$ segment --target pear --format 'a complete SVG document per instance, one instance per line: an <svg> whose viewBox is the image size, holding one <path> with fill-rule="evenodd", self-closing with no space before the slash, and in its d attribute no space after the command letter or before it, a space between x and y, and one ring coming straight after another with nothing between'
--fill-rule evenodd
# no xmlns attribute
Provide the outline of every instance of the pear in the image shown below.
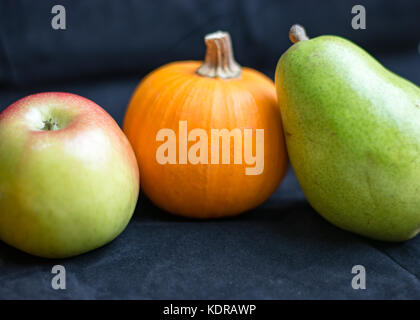
<svg viewBox="0 0 420 320"><path fill-rule="evenodd" d="M294 25L288 35L294 44L281 56L277 66L275 80L290 160L305 196L313 208L329 221L340 228L375 239L386 241L406 241L420 232L420 88L386 69L365 51L348 40L335 36L320 36L309 40L302 26Z"/></svg>

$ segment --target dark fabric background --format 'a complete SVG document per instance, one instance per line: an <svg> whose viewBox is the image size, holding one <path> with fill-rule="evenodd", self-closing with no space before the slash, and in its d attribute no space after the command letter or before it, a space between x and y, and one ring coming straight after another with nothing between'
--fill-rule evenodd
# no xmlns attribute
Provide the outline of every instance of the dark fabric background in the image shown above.
<svg viewBox="0 0 420 320"><path fill-rule="evenodd" d="M195 221L174 217L156 208L142 194L131 223L120 237L105 247L72 259L50 260L29 256L0 242L0 299L93 299L143 298L148 299L278 299L327 299L420 298L420 236L405 243L391 244L369 240L338 229L321 218L307 203L291 169L280 187L264 205L237 218L214 221ZM90 98L107 110L120 124L132 92L141 78L156 67L175 60L202 59L204 52L203 35L220 29L231 32L237 60L243 65L256 68L272 78L278 57L290 46L287 33L292 23L301 23L306 27L309 35L334 34L346 37L364 47L388 68L420 85L420 69L420 2L416 0L392 1L291 1L257 0L244 1L158 0L151 1L63 0L0 0L0 111L16 100L28 94L45 91L67 91ZM67 270L67 291L54 291L51 287L51 269L54 264L63 264ZM364 4L367 10L367 30L351 29L351 7L356 4ZM51 29L51 7L61 3L67 10L67 31ZM353 290L351 286L351 268L358 264L365 265L367 272L367 290Z"/></svg>

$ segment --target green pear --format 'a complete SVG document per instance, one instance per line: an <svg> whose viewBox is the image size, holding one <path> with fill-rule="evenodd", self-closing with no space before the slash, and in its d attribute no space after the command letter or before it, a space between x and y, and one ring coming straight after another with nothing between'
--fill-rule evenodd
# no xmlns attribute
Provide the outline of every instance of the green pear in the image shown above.
<svg viewBox="0 0 420 320"><path fill-rule="evenodd" d="M420 232L420 88L386 69L364 50L347 40L334 36L320 36L309 40L301 26L295 24L288 35L294 44L281 57L277 66L275 80L290 160L305 196L314 209L336 226L371 238L387 241L403 241L413 237Z"/></svg>

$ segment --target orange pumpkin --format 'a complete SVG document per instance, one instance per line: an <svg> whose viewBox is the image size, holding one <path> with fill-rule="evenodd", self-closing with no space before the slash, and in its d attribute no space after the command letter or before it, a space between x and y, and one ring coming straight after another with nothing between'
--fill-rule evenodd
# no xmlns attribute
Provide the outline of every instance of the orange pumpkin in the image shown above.
<svg viewBox="0 0 420 320"><path fill-rule="evenodd" d="M270 196L282 180L287 169L287 156L274 84L269 78L254 70L241 67L234 61L229 33L219 31L205 37L207 49L205 62L191 61L174 62L161 67L147 75L136 89L127 110L123 128L135 151L139 163L143 191L158 206L174 214L197 218L212 218L235 215L258 206Z"/></svg>

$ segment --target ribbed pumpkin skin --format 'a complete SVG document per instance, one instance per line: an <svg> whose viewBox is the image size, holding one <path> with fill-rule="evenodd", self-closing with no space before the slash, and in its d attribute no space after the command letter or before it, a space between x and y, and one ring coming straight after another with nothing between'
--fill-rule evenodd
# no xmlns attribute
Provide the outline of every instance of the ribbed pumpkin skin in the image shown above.
<svg viewBox="0 0 420 320"><path fill-rule="evenodd" d="M196 61L176 62L160 67L148 75L137 88L131 100L125 118L123 128L135 151L139 163L143 191L158 206L174 214L197 218L212 218L235 215L258 206L271 195L284 177L288 162L274 84L270 79L255 70L243 68L240 78L227 80L200 76L194 73L201 63ZM264 171L259 175L245 175L245 168L250 166L246 164L233 164L234 144L231 140L231 164L214 164L210 164L211 147L211 138L210 129L230 129L239 128L243 131L244 128L264 129ZM177 142L179 143L178 129L179 121L187 120L188 132L196 128L206 129L209 139L208 151L209 157L209 164L159 164L156 159L156 150L164 142L156 141L156 135L159 130L165 128L172 129L177 135ZM253 154L255 157L255 130L253 136ZM189 147L196 142L188 142ZM179 155L177 146L177 160Z"/></svg>

